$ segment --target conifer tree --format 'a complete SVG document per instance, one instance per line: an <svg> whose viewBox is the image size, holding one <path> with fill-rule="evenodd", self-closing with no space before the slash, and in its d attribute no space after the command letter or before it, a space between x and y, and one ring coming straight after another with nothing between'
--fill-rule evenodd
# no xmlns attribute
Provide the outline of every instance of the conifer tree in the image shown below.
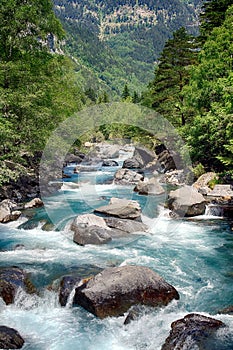
<svg viewBox="0 0 233 350"><path fill-rule="evenodd" d="M201 37L202 41L205 41L207 37L215 27L220 27L223 23L224 22L227 9L233 4L232 0L206 0L203 5L202 9L203 11L200 16L201 22L200 30L201 34Z"/></svg>
<svg viewBox="0 0 233 350"><path fill-rule="evenodd" d="M167 41L161 54L159 62L156 68L154 81L150 83L149 90L150 99L148 96L148 92L146 98L154 109L172 122L175 126L184 125L186 122L183 103L183 87L188 83L190 75L189 71L189 67L196 62L196 58L197 54L195 41L193 37L189 35L183 27L173 33L173 38Z"/></svg>

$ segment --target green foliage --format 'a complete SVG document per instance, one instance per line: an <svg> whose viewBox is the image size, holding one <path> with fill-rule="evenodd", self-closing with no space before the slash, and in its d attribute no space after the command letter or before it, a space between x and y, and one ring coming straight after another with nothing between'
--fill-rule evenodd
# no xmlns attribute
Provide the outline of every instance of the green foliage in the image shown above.
<svg viewBox="0 0 233 350"><path fill-rule="evenodd" d="M196 62L196 46L194 38L186 32L184 27L173 33L173 38L167 41L164 48L159 61L158 66L155 71L155 77L149 86L149 91L144 95L143 102L144 105L150 106L165 117L175 125L177 126L186 124L184 109L183 87L188 83L190 75L189 71L189 67Z"/></svg>
<svg viewBox="0 0 233 350"><path fill-rule="evenodd" d="M195 178L198 178L205 173L205 169L203 165L200 163L199 163L192 169L193 175L194 173Z"/></svg>
<svg viewBox="0 0 233 350"><path fill-rule="evenodd" d="M183 135L186 139L190 148L190 153L193 161L202 163L208 170L213 169L219 171L228 170L232 169L232 151L233 129L233 96L232 92L233 80L232 59L233 45L233 5L224 14L225 20L221 26L214 28L208 36L199 55L199 64L192 68L189 84L184 87L183 92L186 108L193 117L189 125L182 129Z"/></svg>
<svg viewBox="0 0 233 350"><path fill-rule="evenodd" d="M227 10L232 4L232 0L205 0L202 9L203 10L200 16L201 22L201 24L200 28L201 36L202 41L205 41L214 28L219 27L222 25L225 19L225 15Z"/></svg>
<svg viewBox="0 0 233 350"><path fill-rule="evenodd" d="M64 32L53 12L52 2L48 0L29 0L21 1L13 0L7 1L3 0L0 5L0 129L1 133L0 140L0 157L2 178L7 180L12 174L3 161L10 159L20 163L20 153L27 151L32 152L43 149L46 141L52 130L63 120L81 107L80 91L76 83L73 63L63 55L54 53L60 48L54 44L64 36Z"/></svg>

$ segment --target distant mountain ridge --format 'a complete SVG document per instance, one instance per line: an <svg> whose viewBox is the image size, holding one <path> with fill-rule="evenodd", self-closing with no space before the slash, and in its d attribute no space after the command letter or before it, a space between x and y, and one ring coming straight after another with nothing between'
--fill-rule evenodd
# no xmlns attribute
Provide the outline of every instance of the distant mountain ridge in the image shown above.
<svg viewBox="0 0 233 350"><path fill-rule="evenodd" d="M197 34L202 0L176 0L172 1L164 0L121 0L117 1L111 0L54 0L55 13L59 17L68 33L67 44L67 49L70 54L78 59L93 75L111 90L118 94L122 91L125 82L128 82L131 89L140 90L147 84L152 77L155 64L166 40L170 37L174 31L184 25L191 34Z"/></svg>

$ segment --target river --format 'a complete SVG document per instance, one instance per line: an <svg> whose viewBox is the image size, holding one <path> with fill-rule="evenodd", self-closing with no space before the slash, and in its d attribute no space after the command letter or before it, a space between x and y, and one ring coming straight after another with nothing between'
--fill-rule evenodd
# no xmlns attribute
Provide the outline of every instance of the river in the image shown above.
<svg viewBox="0 0 233 350"><path fill-rule="evenodd" d="M132 186L117 186L110 183L116 168L105 168L97 167L96 171L77 174L66 180L60 192L54 196L47 198L46 209L42 208L36 210L32 221L39 224L29 230L24 226L25 219L0 226L1 242L0 266L19 266L28 272L32 281L40 291L39 295L27 295L22 292L18 293L15 303L7 306L0 299L1 324L17 329L25 340L24 350L131 350L139 349L159 350L169 333L171 323L189 313L195 312L216 318L224 322L228 327L218 331L216 341L209 350L233 349L233 316L217 314L219 310L233 304L232 284L233 280L233 235L229 222L221 218L204 215L192 219L172 220L161 204L165 198L140 196L132 191ZM140 317L127 325L123 325L125 317L111 317L101 320L79 307L71 307L72 300L63 308L59 305L57 287L62 276L73 273L84 277L96 273L105 267L132 264L147 266L157 272L178 290L181 300L172 302L166 307L157 309L145 308ZM76 215L90 212L96 207L103 205L113 196L136 199L140 202L143 212L143 220L151 226L149 232L132 234L127 237L113 240L108 244L100 246L87 245L83 247L72 242L73 235L69 229L69 221ZM51 231L42 230L43 221L48 215L53 217L55 228ZM65 169L67 173L73 174L74 164Z"/></svg>

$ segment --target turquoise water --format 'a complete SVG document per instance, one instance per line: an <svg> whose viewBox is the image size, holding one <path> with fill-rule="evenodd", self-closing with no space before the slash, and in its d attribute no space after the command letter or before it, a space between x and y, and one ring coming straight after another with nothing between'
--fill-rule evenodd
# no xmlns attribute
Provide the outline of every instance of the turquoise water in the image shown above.
<svg viewBox="0 0 233 350"><path fill-rule="evenodd" d="M215 317L225 322L228 327L218 332L216 341L210 345L210 350L233 350L233 340L230 335L233 331L233 316L217 314L220 309L233 304L232 284L233 280L233 235L228 222L222 219L204 216L196 219L176 220L170 219L167 212L161 205L165 196L151 197L140 196L132 192L132 186L115 186L110 183L115 169L97 167L96 172L85 172L65 181L61 190L57 195L46 199L46 209L37 209L31 221L37 226L29 230L25 229L24 220L0 226L1 240L0 266L16 265L24 268L30 275L31 279L40 291L39 296L27 296L22 291L18 294L15 304L7 306L0 300L1 324L17 329L26 341L24 349L31 350L124 350L147 349L159 350L170 332L170 323L191 312L196 312ZM126 326L123 325L124 317L100 320L80 307L60 307L56 290L60 277L67 274L76 272L82 276L94 274L104 267L132 264L147 266L156 271L177 289L180 295L180 301L174 301L164 308L158 309L145 308L140 318ZM92 212L94 208L107 203L112 196L139 200L143 213L143 221L150 225L149 233L137 233L124 238L114 240L109 244L101 246L90 246L81 247L73 243L69 223L72 218L81 213ZM42 221L49 217L55 228L48 232L41 229ZM72 175L73 165L65 170Z"/></svg>

